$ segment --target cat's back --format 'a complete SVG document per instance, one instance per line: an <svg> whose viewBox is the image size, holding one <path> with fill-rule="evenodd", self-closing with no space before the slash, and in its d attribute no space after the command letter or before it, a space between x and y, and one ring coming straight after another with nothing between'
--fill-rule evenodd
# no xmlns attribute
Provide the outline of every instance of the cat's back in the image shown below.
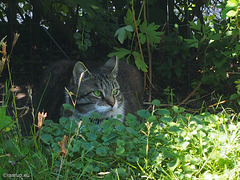
<svg viewBox="0 0 240 180"><path fill-rule="evenodd" d="M137 68L121 60L120 60L119 64L119 68L118 75L117 79L124 96L126 103L126 108L125 106L126 114L131 113L135 115L136 115L137 110L139 110L140 109L142 104L144 91L143 88L143 81L141 73Z"/></svg>
<svg viewBox="0 0 240 180"><path fill-rule="evenodd" d="M43 73L42 77L42 83L39 84L37 95L37 105L40 105L39 111L43 111L43 110L48 113L48 118L54 120L58 118L60 114L59 110L64 100L64 89L68 84L72 76L72 70L76 62L77 61L61 60L60 60L49 65Z"/></svg>

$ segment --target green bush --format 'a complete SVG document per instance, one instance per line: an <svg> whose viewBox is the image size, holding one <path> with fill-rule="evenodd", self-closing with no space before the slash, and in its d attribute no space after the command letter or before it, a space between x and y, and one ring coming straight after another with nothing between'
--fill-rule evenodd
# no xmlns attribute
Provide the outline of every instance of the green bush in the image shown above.
<svg viewBox="0 0 240 180"><path fill-rule="evenodd" d="M72 119L61 117L59 125L50 120L46 120L43 127L32 139L22 141L22 146L18 146L17 142L13 138L3 141L6 143L1 143L0 149L3 154L12 154L12 157L4 156L0 157L1 162L6 162L0 165L1 170L17 172L24 172L35 179L40 179L45 172L44 178L83 179L87 178L94 179L102 178L107 179L201 179L234 179L240 176L239 139L240 123L236 122L238 119L238 114L230 115L225 111L216 115L206 112L199 115L193 115L184 112L184 109L174 106L169 109L163 109L159 107L160 103L158 100L153 100L153 111L142 110L138 111L138 118L130 114L127 115L125 125L114 119L106 120L102 125L97 126L87 118L80 122ZM139 120L144 121L141 124Z"/></svg>
<svg viewBox="0 0 240 180"><path fill-rule="evenodd" d="M105 120L102 125L97 126L87 118L79 121L62 117L59 124L55 123L50 120L46 120L43 127L32 137L26 137L22 140L13 135L6 133L7 139L2 136L0 148L1 153L0 162L0 173L23 173L35 179L49 178L78 179L96 179L100 178L109 179L198 179L234 179L239 177L240 164L240 153L239 138L240 124L238 121L239 114L229 114L224 109L222 113L216 115L206 112L199 115L193 115L184 112L184 109L174 106L168 109L161 109L159 100L154 100L152 111L142 110L138 111L138 117L128 114L124 125L115 119Z"/></svg>

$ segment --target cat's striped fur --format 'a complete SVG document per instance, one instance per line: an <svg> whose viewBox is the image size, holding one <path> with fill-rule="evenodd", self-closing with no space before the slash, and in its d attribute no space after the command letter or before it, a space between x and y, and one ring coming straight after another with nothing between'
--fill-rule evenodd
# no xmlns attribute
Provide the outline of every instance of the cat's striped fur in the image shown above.
<svg viewBox="0 0 240 180"><path fill-rule="evenodd" d="M83 63L81 62L76 63L73 70L73 77L71 80L70 84L67 88L69 92L66 91L65 96L66 94L66 103L71 104L75 104L74 116L78 118L84 116L90 117L93 112L100 114L101 118L105 119L111 117L115 118L119 115L121 115L121 120L123 120L125 114L124 107L125 101L119 85L117 81L118 65L118 60L115 58L113 58L108 61L102 66L96 70L91 72L87 69Z"/></svg>
<svg viewBox="0 0 240 180"><path fill-rule="evenodd" d="M95 64L88 64L86 65L79 61L74 66L65 64L64 75L68 77L70 83L60 82L62 81L51 83L50 81L46 95L50 95L52 87L59 92L59 99L65 96L65 102L74 106L74 110L68 112L64 112L64 115L78 119L84 116L90 117L92 112L100 113L102 119L121 117L119 120L124 121L124 116L128 113L136 114L136 112L139 108L143 93L143 88L140 73L136 68L122 61L119 61L116 56L107 61L105 64L99 67L91 67ZM42 107L49 113L50 117L56 115L53 111L60 109L60 101L54 96L56 99L51 101L51 96L44 99L48 102L45 102ZM52 79L56 79L59 74L52 74ZM72 78L66 69L71 69ZM60 92L64 92L65 88L65 93L61 94ZM55 64L55 68L59 67Z"/></svg>

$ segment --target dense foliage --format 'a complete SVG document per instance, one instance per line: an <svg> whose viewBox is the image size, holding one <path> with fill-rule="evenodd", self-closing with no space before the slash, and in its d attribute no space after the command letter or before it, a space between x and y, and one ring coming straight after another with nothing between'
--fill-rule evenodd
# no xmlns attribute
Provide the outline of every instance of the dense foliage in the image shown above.
<svg viewBox="0 0 240 180"><path fill-rule="evenodd" d="M59 124L54 123L50 120L45 120L44 126L31 138L19 139L13 135L9 136L6 140L2 135L0 148L1 158L0 174L4 177L9 177L13 174L29 177L36 179L111 179L236 179L240 175L239 145L240 141L239 137L240 125L238 121L239 115L229 114L228 111L223 109L223 113L215 115L206 112L196 115L185 113L183 108L179 108L175 105L170 109L163 109L159 107L160 103L157 99L152 102L152 111L142 110L138 111L138 118L128 113L125 126L117 120L113 119L104 122L104 124L97 126L86 118L80 122L62 117ZM140 124L139 120L145 122Z"/></svg>
<svg viewBox="0 0 240 180"><path fill-rule="evenodd" d="M235 90L230 88L238 77L238 28L238 1L192 1L174 0L128 1L121 0L107 1L86 0L44 1L33 0L27 1L9 1L5 0L0 3L0 25L1 29L0 36L6 36L9 43L13 37L13 32L19 32L21 36L13 57L12 68L16 71L32 72L28 75L33 77L33 83L37 81L42 67L49 63L63 58L74 59L87 59L106 60L106 56L116 54L120 57L124 57L129 61L136 64L138 68L148 73L148 78L156 88L155 97L159 98L157 94L169 85L173 88L178 88L181 96L185 96L200 83L205 85L198 92L200 97L209 90L213 91L217 88L222 93L228 94L224 89L230 89L230 94ZM150 91L152 87L148 84Z"/></svg>
<svg viewBox="0 0 240 180"><path fill-rule="evenodd" d="M240 175L239 134L240 129L239 116L231 107L238 111L240 103L239 56L240 49L239 42L240 33L239 20L239 11L240 3L236 0L219 1L169 0L130 1L120 0L107 1L85 0L65 0L60 2L53 0L29 0L25 1L3 0L0 4L0 36L4 37L0 43L1 51L0 71L3 76L7 73L8 80L1 78L3 96L0 108L0 178L63 179L238 179ZM48 63L62 58L77 59L93 59L102 60L111 55L116 55L135 65L140 70L144 72L146 91L149 100L148 105L148 110L143 109L137 112L137 117L128 113L124 125L115 119L106 120L98 127L87 118L75 119L61 117L58 124L47 118L47 114L32 111L31 118L39 123L33 126L30 136L22 137L21 132L25 130L20 128L16 95L13 88L16 69L28 73L21 68L30 62L32 70L39 65L41 72L41 67ZM163 104L158 100L151 101L152 96L163 99ZM189 104L199 98L199 101L189 108ZM75 108L64 103L63 108ZM186 96L191 94L182 101L182 95ZM98 114L94 114L92 118L98 118ZM17 34L13 35L16 30L22 35ZM12 46L7 46L12 40Z"/></svg>

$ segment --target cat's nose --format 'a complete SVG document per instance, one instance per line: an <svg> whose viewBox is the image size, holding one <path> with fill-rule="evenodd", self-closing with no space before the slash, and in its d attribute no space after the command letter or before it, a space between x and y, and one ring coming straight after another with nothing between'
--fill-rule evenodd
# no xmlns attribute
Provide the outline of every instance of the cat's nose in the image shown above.
<svg viewBox="0 0 240 180"><path fill-rule="evenodd" d="M113 97L108 98L106 100L107 104L111 106L112 108L115 104L115 101Z"/></svg>

